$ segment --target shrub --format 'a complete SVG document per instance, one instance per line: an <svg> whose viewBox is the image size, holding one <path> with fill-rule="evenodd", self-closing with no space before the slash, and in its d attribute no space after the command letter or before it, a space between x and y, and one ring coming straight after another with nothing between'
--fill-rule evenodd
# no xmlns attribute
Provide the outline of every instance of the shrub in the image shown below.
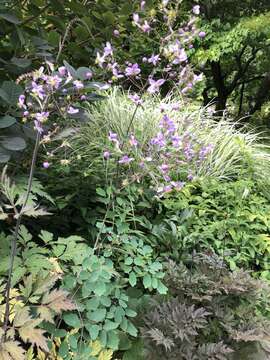
<svg viewBox="0 0 270 360"><path fill-rule="evenodd" d="M269 256L269 243L270 209L268 199L258 189L252 181L246 180L240 180L233 182L219 182L215 180L209 180L188 186L181 192L173 196L167 195L167 198L160 202L165 206L164 214L157 217L152 230L152 243L162 247L162 252L172 254L176 261L183 253L194 249L207 251L210 249L224 258L229 264L231 268L242 267L253 270L266 279L270 279Z"/></svg>
<svg viewBox="0 0 270 360"><path fill-rule="evenodd" d="M229 359L232 352L236 352L235 359L239 359L237 351L250 342L259 343L267 349L270 324L266 317L269 313L269 288L266 284L252 278L249 273L242 271L232 272L224 265L222 260L212 255L195 254L187 262L177 265L171 262L168 264L167 281L170 291L171 297L160 304L158 302L144 317L145 324L142 331L145 343L148 350L146 358L153 359L211 359L215 360Z"/></svg>

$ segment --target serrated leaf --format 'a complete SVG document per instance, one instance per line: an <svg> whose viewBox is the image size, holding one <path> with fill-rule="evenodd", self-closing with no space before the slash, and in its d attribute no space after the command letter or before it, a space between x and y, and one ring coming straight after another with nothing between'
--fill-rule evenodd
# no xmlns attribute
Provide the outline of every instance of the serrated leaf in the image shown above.
<svg viewBox="0 0 270 360"><path fill-rule="evenodd" d="M68 298L68 294L66 291L59 289L61 290L54 290L49 293L45 294L42 299L42 303L43 305L47 305L50 309L59 314L63 311L76 309L76 307L74 303Z"/></svg>
<svg viewBox="0 0 270 360"><path fill-rule="evenodd" d="M28 322L33 320L31 316L30 315L30 308L26 306L17 311L15 316L14 321L13 323L15 327L19 327L22 326Z"/></svg>
<svg viewBox="0 0 270 360"><path fill-rule="evenodd" d="M106 315L106 309L98 309L88 315L88 319L95 322L100 322L104 320Z"/></svg>
<svg viewBox="0 0 270 360"><path fill-rule="evenodd" d="M37 307L37 313L41 319L42 319L48 322L53 323L54 323L54 322L53 318L52 313L48 307L41 305Z"/></svg>
<svg viewBox="0 0 270 360"><path fill-rule="evenodd" d="M26 325L18 329L20 336L24 342L28 342L36 346L36 347L46 351L46 352L50 352L47 344L47 340L44 335L45 331L46 330L39 329L34 326L37 326L41 321L41 319L37 319L30 322L26 323Z"/></svg>
<svg viewBox="0 0 270 360"><path fill-rule="evenodd" d="M91 339L92 341L93 339L93 341L97 339L99 334L100 328L100 326L98 325L90 324L86 324L85 326L90 335Z"/></svg>
<svg viewBox="0 0 270 360"><path fill-rule="evenodd" d="M111 360L113 355L113 351L111 350L102 350L98 357L98 360Z"/></svg>
<svg viewBox="0 0 270 360"><path fill-rule="evenodd" d="M25 360L25 350L21 347L19 342L15 341L9 341L4 343L3 342L2 348L10 355L10 359L15 360ZM3 359L8 360L7 356ZM0 349L0 354L1 352L1 347ZM1 355L0 357L1 359Z"/></svg>

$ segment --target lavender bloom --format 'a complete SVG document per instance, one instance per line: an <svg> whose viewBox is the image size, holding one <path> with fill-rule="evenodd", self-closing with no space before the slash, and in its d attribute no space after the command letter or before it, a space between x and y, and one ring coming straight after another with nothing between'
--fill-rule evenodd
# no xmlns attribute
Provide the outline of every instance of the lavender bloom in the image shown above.
<svg viewBox="0 0 270 360"><path fill-rule="evenodd" d="M118 138L117 134L110 131L109 134L108 139L113 142L118 142Z"/></svg>
<svg viewBox="0 0 270 360"><path fill-rule="evenodd" d="M199 5L195 5L195 7L194 5L192 10L195 15L199 15L200 13L200 6Z"/></svg>
<svg viewBox="0 0 270 360"><path fill-rule="evenodd" d="M36 82L32 81L32 88L31 90L33 94L37 96L42 100L43 100L45 96L45 92L43 87L42 85L38 85Z"/></svg>
<svg viewBox="0 0 270 360"><path fill-rule="evenodd" d="M192 160L192 159L194 156L194 151L191 143L186 143L184 147L184 154L186 158L188 161Z"/></svg>
<svg viewBox="0 0 270 360"><path fill-rule="evenodd" d="M175 59L171 62L175 65L182 63L180 62L185 62L187 59L188 58L186 53L184 49L182 48L180 49L178 49L177 52L174 53Z"/></svg>
<svg viewBox="0 0 270 360"><path fill-rule="evenodd" d="M188 175L187 174L187 179L190 181L192 181L194 177L190 171Z"/></svg>
<svg viewBox="0 0 270 360"><path fill-rule="evenodd" d="M200 38L204 38L206 36L206 32L204 31L200 31L198 35Z"/></svg>
<svg viewBox="0 0 270 360"><path fill-rule="evenodd" d="M139 74L140 74L141 71L137 63L133 64L129 65L131 66L126 67L125 71L125 75L128 76L135 76Z"/></svg>
<svg viewBox="0 0 270 360"><path fill-rule="evenodd" d="M146 1L141 1L140 6L141 11L143 11L145 7Z"/></svg>
<svg viewBox="0 0 270 360"><path fill-rule="evenodd" d="M141 98L136 94L132 95L129 95L128 97L133 103L137 105L138 106L143 104L141 103L143 103Z"/></svg>
<svg viewBox="0 0 270 360"><path fill-rule="evenodd" d="M86 95L81 95L80 100L85 101L87 99Z"/></svg>
<svg viewBox="0 0 270 360"><path fill-rule="evenodd" d="M162 86L165 82L165 80L164 79L154 80L150 78L149 77L149 82L150 86L148 87L147 91L151 94L158 92L161 85Z"/></svg>
<svg viewBox="0 0 270 360"><path fill-rule="evenodd" d="M46 162L43 162L43 168L47 169L48 167L49 169L50 163L48 161L44 161Z"/></svg>
<svg viewBox="0 0 270 360"><path fill-rule="evenodd" d="M158 63L158 62L160 59L159 55L154 55L154 54L148 59L148 63L152 63L155 67Z"/></svg>
<svg viewBox="0 0 270 360"><path fill-rule="evenodd" d="M39 113L36 113L35 116L36 120L40 123L46 122L49 116L49 112L43 112Z"/></svg>
<svg viewBox="0 0 270 360"><path fill-rule="evenodd" d="M49 85L53 88L58 89L60 84L62 80L58 75L53 75L55 76L51 76L47 77L46 83Z"/></svg>
<svg viewBox="0 0 270 360"><path fill-rule="evenodd" d="M85 75L87 79L91 79L93 75L94 74L90 71L88 71Z"/></svg>
<svg viewBox="0 0 270 360"><path fill-rule="evenodd" d="M160 123L160 127L163 128L164 128L170 133L174 133L176 131L176 127L174 122L173 120L169 118L169 116L165 114L162 119Z"/></svg>
<svg viewBox="0 0 270 360"><path fill-rule="evenodd" d="M66 70L65 66L62 66L58 68L58 73L59 71L60 76L65 76L66 74Z"/></svg>
<svg viewBox="0 0 270 360"><path fill-rule="evenodd" d="M181 137L179 135L175 135L170 139L172 139L172 143L173 147L178 148L181 144Z"/></svg>
<svg viewBox="0 0 270 360"><path fill-rule="evenodd" d="M140 18L138 14L136 13L134 13L133 16L133 20L136 25L138 25L140 20Z"/></svg>
<svg viewBox="0 0 270 360"><path fill-rule="evenodd" d="M163 174L166 174L169 170L169 165L167 164L161 164L163 165L159 166L159 168Z"/></svg>
<svg viewBox="0 0 270 360"><path fill-rule="evenodd" d="M26 108L25 101L25 95L20 95L19 97L18 104L20 108L24 108L25 109Z"/></svg>
<svg viewBox="0 0 270 360"><path fill-rule="evenodd" d="M171 184L172 185L174 189L179 191L180 190L184 187L185 183L183 182L177 181L179 182L172 181Z"/></svg>
<svg viewBox="0 0 270 360"><path fill-rule="evenodd" d="M82 82L78 80L74 80L76 81L73 81L73 83L76 89L80 90L80 89L84 88L84 86Z"/></svg>
<svg viewBox="0 0 270 360"><path fill-rule="evenodd" d="M26 117L30 116L29 115L29 110L28 112L27 110L23 112L23 116Z"/></svg>
<svg viewBox="0 0 270 360"><path fill-rule="evenodd" d="M109 151L104 151L103 155L104 159L108 160L109 159L111 155Z"/></svg>
<svg viewBox="0 0 270 360"><path fill-rule="evenodd" d="M151 28L148 22L145 20L143 26L142 24L141 28L144 33L150 33L151 29Z"/></svg>
<svg viewBox="0 0 270 360"><path fill-rule="evenodd" d="M163 179L167 182L171 181L171 177L167 175L165 175L164 174Z"/></svg>
<svg viewBox="0 0 270 360"><path fill-rule="evenodd" d="M138 146L138 142L136 138L132 135L131 134L129 141L130 145L136 147Z"/></svg>
<svg viewBox="0 0 270 360"><path fill-rule="evenodd" d="M120 32L116 29L113 31L113 35L116 37L119 37L120 36Z"/></svg>
<svg viewBox="0 0 270 360"><path fill-rule="evenodd" d="M210 143L209 145L202 147L199 152L199 160L201 161L205 160L206 156L212 151L213 147L212 143L211 145Z"/></svg>
<svg viewBox="0 0 270 360"><path fill-rule="evenodd" d="M34 125L35 131L36 129L38 133L41 134L45 131L43 129L41 125L41 124L38 120L34 120L34 123L35 127Z"/></svg>
<svg viewBox="0 0 270 360"><path fill-rule="evenodd" d="M113 55L113 50L111 45L110 42L106 42L106 46L104 48L104 57L106 57L110 55Z"/></svg>
<svg viewBox="0 0 270 360"><path fill-rule="evenodd" d="M159 132L156 137L155 137L150 140L150 144L152 145L156 145L162 148L163 147L166 145L165 139L163 134L160 132Z"/></svg>
<svg viewBox="0 0 270 360"><path fill-rule="evenodd" d="M130 158L128 155L124 155L118 162L121 164L128 164L134 160L134 158Z"/></svg>
<svg viewBox="0 0 270 360"><path fill-rule="evenodd" d="M76 109L71 106L70 105L67 111L68 114L75 114L79 112L79 109Z"/></svg>

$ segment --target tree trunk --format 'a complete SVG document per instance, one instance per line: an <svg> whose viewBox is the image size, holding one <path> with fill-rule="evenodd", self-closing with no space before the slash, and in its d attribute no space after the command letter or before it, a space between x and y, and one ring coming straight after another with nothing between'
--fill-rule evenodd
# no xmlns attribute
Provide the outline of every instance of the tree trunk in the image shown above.
<svg viewBox="0 0 270 360"><path fill-rule="evenodd" d="M220 62L213 62L215 61L211 62L211 67L213 78L214 84L217 91L216 104L216 111L218 115L222 115L224 110L226 109L227 100L228 98L228 91L225 85L224 81L220 64Z"/></svg>
<svg viewBox="0 0 270 360"><path fill-rule="evenodd" d="M270 72L268 72L265 76L258 90L254 100L255 100L255 102L250 112L252 114L259 110L261 110L262 105L268 100L270 93Z"/></svg>

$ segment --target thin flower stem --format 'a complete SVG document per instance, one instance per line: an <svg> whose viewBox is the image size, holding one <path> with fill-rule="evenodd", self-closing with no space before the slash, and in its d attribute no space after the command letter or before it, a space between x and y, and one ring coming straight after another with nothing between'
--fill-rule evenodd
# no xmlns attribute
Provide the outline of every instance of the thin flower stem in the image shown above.
<svg viewBox="0 0 270 360"><path fill-rule="evenodd" d="M6 301L5 307L4 322L3 329L4 333L1 339L1 343L6 341L8 326L10 311L10 295L12 276L17 247L17 242L19 234L19 231L23 214L29 198L31 192L36 161L40 142L40 134L41 133L37 132L36 140L34 150L33 152L31 165L28 182L27 189L23 203L20 212L18 213L16 225L12 242L11 246L10 263L7 283L6 286L5 303Z"/></svg>

